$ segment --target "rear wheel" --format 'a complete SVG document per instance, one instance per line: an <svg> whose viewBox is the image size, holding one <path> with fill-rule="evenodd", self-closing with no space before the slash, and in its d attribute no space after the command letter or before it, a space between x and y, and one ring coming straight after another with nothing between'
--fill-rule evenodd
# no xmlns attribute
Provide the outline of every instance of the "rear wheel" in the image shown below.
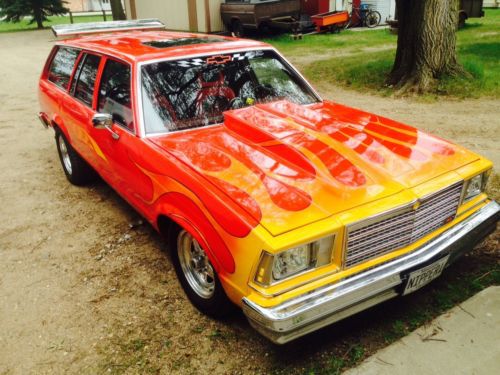
<svg viewBox="0 0 500 375"><path fill-rule="evenodd" d="M371 11L368 12L365 19L365 23L367 27L371 28L375 27L379 25L381 20L381 16L379 12L371 10Z"/></svg>
<svg viewBox="0 0 500 375"><path fill-rule="evenodd" d="M169 244L172 251L172 256L175 270L182 287L189 299L196 308L203 313L214 318L221 318L228 315L234 310L234 306L227 297L216 273L204 250L196 239L189 232L174 225L169 234Z"/></svg>
<svg viewBox="0 0 500 375"><path fill-rule="evenodd" d="M61 131L57 129L55 134L56 144L62 167L67 178L73 185L81 186L95 180L96 176L95 172L77 152L73 148Z"/></svg>

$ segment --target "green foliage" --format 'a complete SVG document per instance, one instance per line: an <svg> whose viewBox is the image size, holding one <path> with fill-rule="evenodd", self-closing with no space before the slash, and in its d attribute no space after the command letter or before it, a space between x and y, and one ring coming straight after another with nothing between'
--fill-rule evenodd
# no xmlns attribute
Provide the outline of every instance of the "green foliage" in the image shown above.
<svg viewBox="0 0 500 375"><path fill-rule="evenodd" d="M24 17L31 17L30 24L37 22L36 23L38 28L43 28L43 21L48 21L47 16L58 15L62 15L70 11L64 6L67 2L63 0L0 0L0 17L5 17L4 21L17 23L24 19Z"/></svg>
<svg viewBox="0 0 500 375"><path fill-rule="evenodd" d="M37 29L37 26L34 24L30 24L31 19L26 18L17 23L9 22L4 22L0 21L0 33L9 32L31 31ZM73 23L96 22L100 22L104 21L102 15L94 15L90 16L73 16ZM70 16L51 16L47 18L51 26L59 24L70 24Z"/></svg>

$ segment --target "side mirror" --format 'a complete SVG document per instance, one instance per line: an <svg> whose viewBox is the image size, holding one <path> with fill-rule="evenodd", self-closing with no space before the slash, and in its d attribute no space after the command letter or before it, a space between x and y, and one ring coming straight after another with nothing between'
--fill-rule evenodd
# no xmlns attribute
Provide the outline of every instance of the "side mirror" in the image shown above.
<svg viewBox="0 0 500 375"><path fill-rule="evenodd" d="M112 115L107 113L98 113L93 116L92 120L93 126L97 129L103 129L109 127L111 127L113 123Z"/></svg>
<svg viewBox="0 0 500 375"><path fill-rule="evenodd" d="M96 113L92 118L92 123L94 128L99 129L105 129L109 131L114 139L119 139L119 134L115 133L112 128L113 122L113 118L111 114L105 113Z"/></svg>

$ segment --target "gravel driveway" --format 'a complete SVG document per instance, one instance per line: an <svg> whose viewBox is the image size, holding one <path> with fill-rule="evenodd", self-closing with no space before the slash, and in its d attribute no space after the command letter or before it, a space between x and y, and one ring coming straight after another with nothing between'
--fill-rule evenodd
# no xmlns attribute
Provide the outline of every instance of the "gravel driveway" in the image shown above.
<svg viewBox="0 0 500 375"><path fill-rule="evenodd" d="M3 222L0 232L0 374L129 372L194 373L267 373L279 368L287 361L296 361L299 370L309 356L327 356L334 352L332 333L345 340L345 336L334 329L327 329L305 340L284 348L278 348L270 344L251 329L241 314L224 323L215 322L201 315L190 306L178 284L171 264L159 238L148 225L138 225L139 216L103 182L84 188L69 186L59 165L52 132L44 130L37 119L37 79L54 40L49 31L0 34L0 102L2 106L0 114L0 212ZM370 96L338 89L326 84L319 88L325 96L346 104L362 108L418 126L464 145L492 159L500 166L499 136L500 130L500 104L492 100L480 100L427 103Z"/></svg>

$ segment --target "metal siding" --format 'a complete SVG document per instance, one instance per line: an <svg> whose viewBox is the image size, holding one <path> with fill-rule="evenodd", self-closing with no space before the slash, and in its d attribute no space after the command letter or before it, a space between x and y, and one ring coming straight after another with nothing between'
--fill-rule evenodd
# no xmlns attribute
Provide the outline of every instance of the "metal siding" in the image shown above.
<svg viewBox="0 0 500 375"><path fill-rule="evenodd" d="M220 0L210 0L210 8L211 24L212 32L223 31L224 27L220 13L220 4L223 2Z"/></svg>
<svg viewBox="0 0 500 375"><path fill-rule="evenodd" d="M169 0L165 1L147 0L135 0L137 18L158 18L166 25L167 29L176 30L182 30L184 31L189 30L189 22L187 1L179 1Z"/></svg>
<svg viewBox="0 0 500 375"><path fill-rule="evenodd" d="M391 5L392 2L395 2L395 0L363 0L361 4L368 4L372 7L370 8L377 11L381 14L381 24L385 24L386 20L386 19L390 18L394 19L394 14L391 14L391 8L393 8Z"/></svg>

